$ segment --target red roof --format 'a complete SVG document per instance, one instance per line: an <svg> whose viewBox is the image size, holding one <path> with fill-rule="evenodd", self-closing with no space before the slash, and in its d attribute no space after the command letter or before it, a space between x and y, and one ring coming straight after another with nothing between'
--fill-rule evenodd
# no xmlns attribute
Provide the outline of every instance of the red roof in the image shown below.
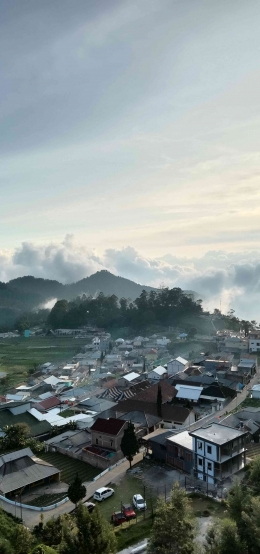
<svg viewBox="0 0 260 554"><path fill-rule="evenodd" d="M114 436L118 435L122 428L125 426L126 422L115 418L106 419L100 418L98 418L95 422L91 428L91 431L96 431L101 433L105 433L110 435L114 435Z"/></svg>
<svg viewBox="0 0 260 554"><path fill-rule="evenodd" d="M39 403L37 403L34 407L41 410L47 410L55 407L61 404L61 402L57 397L53 396L44 400Z"/></svg>

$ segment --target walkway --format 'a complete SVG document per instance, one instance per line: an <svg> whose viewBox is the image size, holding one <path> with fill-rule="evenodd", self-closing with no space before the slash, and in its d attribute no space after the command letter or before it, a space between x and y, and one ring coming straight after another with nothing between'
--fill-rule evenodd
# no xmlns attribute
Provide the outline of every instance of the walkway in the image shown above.
<svg viewBox="0 0 260 554"><path fill-rule="evenodd" d="M60 506L47 512L40 512L22 508L22 518L25 526L32 528L39 523L41 513L44 515L44 520L45 522L52 518L63 514L68 513L74 509L74 504L69 501ZM86 496L83 500L83 502L91 498L96 490L101 487L109 485L116 478L125 474L125 473L129 467L129 462L126 461L104 475L99 479L93 482L85 482L84 485L86 486L87 492ZM2 500L0 500L0 507L6 511L21 518L21 509L18 502L16 508ZM143 452L139 452L134 458L132 464L135 465L143 459Z"/></svg>

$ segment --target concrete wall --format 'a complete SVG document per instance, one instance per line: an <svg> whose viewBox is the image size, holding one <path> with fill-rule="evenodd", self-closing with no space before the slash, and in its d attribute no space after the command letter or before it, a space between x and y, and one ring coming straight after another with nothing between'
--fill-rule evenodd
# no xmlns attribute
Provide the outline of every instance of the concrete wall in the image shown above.
<svg viewBox="0 0 260 554"><path fill-rule="evenodd" d="M103 470L106 469L115 464L121 459L124 457L123 453L120 451L116 453L115 454L112 458L107 459L88 451L89 450L82 450L82 457L81 459L86 462L95 467L99 468Z"/></svg>

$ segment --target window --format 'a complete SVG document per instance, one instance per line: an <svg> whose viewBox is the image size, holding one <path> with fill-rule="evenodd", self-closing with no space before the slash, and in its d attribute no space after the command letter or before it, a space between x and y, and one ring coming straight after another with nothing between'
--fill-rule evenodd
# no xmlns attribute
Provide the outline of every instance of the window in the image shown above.
<svg viewBox="0 0 260 554"><path fill-rule="evenodd" d="M212 471L212 463L208 463L207 468L208 466L208 471Z"/></svg>
<svg viewBox="0 0 260 554"><path fill-rule="evenodd" d="M98 446L98 439L96 437L96 443Z"/></svg>
<svg viewBox="0 0 260 554"><path fill-rule="evenodd" d="M200 441L198 441L198 450L202 450L202 442Z"/></svg>
<svg viewBox="0 0 260 554"><path fill-rule="evenodd" d="M207 446L207 452L208 454L212 454L212 447L211 446Z"/></svg>
<svg viewBox="0 0 260 554"><path fill-rule="evenodd" d="M202 459L198 458L198 465L201 466L202 466Z"/></svg>
<svg viewBox="0 0 260 554"><path fill-rule="evenodd" d="M191 454L187 452L186 453L186 459L187 461L191 461Z"/></svg>

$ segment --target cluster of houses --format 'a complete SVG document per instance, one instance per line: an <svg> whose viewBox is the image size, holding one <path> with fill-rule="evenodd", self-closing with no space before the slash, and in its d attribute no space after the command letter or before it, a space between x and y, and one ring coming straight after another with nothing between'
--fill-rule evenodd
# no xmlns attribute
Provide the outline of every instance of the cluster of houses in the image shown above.
<svg viewBox="0 0 260 554"><path fill-rule="evenodd" d="M45 443L45 451L58 452L83 461L103 470L111 467L123 458L121 443L124 431L129 421L133 422L138 440L157 459L208 483L215 484L243 468L246 461L247 444L251 441L258 442L260 433L260 409L244 409L219 420L218 411L228 408L229 404L250 381L258 370L257 355L242 350L238 358L235 353L225 351L191 360L178 356L172 360L167 349L169 339L156 335L149 337L137 337L130 341L119 338L113 342L109 334L100 333L92 337L79 354L65 364L57 365L50 361L40 366L27 382L19 385L0 398L0 432L3 437L5 427L17 423L26 423L30 430L30 435ZM0 474L6 464L21 470L20 481L26 487L39 482L48 482L59 478L59 471L35 459L28 450L21 454L22 461L12 465L8 457L0 456ZM25 469L35 465L41 466L35 473L35 483L29 482ZM0 493L12 496L15 491L10 479L10 491L6 483L0 486ZM255 385L252 389L252 396L260 398L260 385ZM27 471L32 475L32 468Z"/></svg>
<svg viewBox="0 0 260 554"><path fill-rule="evenodd" d="M228 352L237 353L241 352L255 353L260 352L260 330L256 329L253 329L248 332L247 337L243 331L236 332L229 330L225 330L217 331L215 338L220 349Z"/></svg>

